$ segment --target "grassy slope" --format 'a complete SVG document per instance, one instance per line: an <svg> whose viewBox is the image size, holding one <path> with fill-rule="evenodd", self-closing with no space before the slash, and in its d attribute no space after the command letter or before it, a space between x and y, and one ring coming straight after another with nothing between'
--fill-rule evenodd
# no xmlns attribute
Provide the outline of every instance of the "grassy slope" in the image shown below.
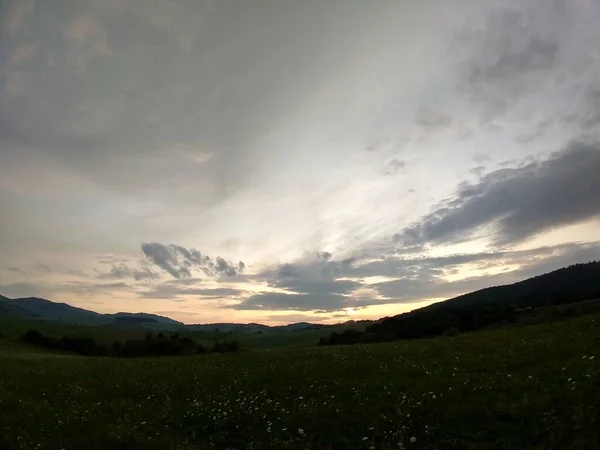
<svg viewBox="0 0 600 450"><path fill-rule="evenodd" d="M276 350L235 355L126 360L47 355L0 348L0 448L21 449L39 448L56 449L191 449L220 448L359 449L363 448L398 449L400 442L406 448L482 449L563 448L592 449L600 442L600 315L591 315L567 321L426 340L345 347Z"/></svg>
<svg viewBox="0 0 600 450"><path fill-rule="evenodd" d="M104 344L110 344L116 340L123 340L133 338L138 338L144 336L144 330L134 329L120 329L108 326L88 326L78 325L25 318L17 316L0 314L0 333L6 337L15 338L20 336L30 329L34 329L45 335L58 338L66 336L91 337Z"/></svg>

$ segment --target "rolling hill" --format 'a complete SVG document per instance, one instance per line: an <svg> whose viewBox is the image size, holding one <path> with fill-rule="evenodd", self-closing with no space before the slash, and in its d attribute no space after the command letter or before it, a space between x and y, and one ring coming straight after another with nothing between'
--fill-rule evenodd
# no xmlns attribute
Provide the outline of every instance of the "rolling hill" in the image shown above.
<svg viewBox="0 0 600 450"><path fill-rule="evenodd" d="M183 327L184 324L170 318L152 314L119 312L115 314L103 314L62 303L53 302L49 300L35 297L11 299L0 295L0 314L6 314L31 319L54 322L93 326L111 326L157 328L174 328Z"/></svg>

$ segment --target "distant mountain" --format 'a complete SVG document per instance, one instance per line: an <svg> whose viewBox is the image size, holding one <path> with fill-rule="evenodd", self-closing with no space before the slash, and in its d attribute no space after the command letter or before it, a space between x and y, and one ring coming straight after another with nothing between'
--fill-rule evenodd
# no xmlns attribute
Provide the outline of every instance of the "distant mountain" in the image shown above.
<svg viewBox="0 0 600 450"><path fill-rule="evenodd" d="M153 314L120 312L115 314L102 314L66 304L35 297L11 299L0 295L0 314L8 314L32 319L92 326L112 326L120 328L126 328L185 329L189 331L198 331L232 333L248 333L285 332L302 330L319 329L329 325L313 324L305 322L278 326L269 326L257 323L220 323L187 325L170 318Z"/></svg>
<svg viewBox="0 0 600 450"><path fill-rule="evenodd" d="M330 325L317 324L313 324L305 322L300 322L287 325L272 326L256 323L250 323L246 324L240 323L223 323L201 324L187 325L187 330L212 332L233 333L245 333L250 334L254 333L277 332L284 332L300 330L317 329L329 326Z"/></svg>
<svg viewBox="0 0 600 450"><path fill-rule="evenodd" d="M32 319L92 326L106 326L160 328L173 328L184 327L184 324L169 318L152 314L119 312L115 314L102 314L66 304L35 297L11 299L0 295L0 314L9 314Z"/></svg>
<svg viewBox="0 0 600 450"><path fill-rule="evenodd" d="M42 320L82 323L89 322L96 322L98 323L102 321L102 314L76 307L63 303L56 303L45 299L34 297L27 298L9 299L8 303L11 307L25 310L31 315Z"/></svg>

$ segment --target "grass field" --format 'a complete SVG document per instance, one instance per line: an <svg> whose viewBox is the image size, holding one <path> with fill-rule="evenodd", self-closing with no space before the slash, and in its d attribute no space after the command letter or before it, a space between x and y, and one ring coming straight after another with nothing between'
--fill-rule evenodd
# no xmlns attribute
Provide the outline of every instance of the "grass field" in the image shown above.
<svg viewBox="0 0 600 450"><path fill-rule="evenodd" d="M567 321L425 340L344 347L317 347L246 352L238 354L138 359L91 358L44 353L13 343L0 345L0 449L280 449L526 449L600 449L600 315L591 315Z"/></svg>

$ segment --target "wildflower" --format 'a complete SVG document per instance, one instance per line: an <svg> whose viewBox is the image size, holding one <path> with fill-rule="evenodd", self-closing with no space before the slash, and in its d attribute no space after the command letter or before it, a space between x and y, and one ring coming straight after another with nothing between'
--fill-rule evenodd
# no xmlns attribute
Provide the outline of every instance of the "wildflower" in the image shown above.
<svg viewBox="0 0 600 450"><path fill-rule="evenodd" d="M364 437L363 436L362 441L367 441L368 439L368 437Z"/></svg>
<svg viewBox="0 0 600 450"><path fill-rule="evenodd" d="M305 434L304 433L304 430L300 428L298 430L298 434L301 435Z"/></svg>
<svg viewBox="0 0 600 450"><path fill-rule="evenodd" d="M415 438L414 436L410 438L410 442L413 443L417 442L416 441L416 436Z"/></svg>

